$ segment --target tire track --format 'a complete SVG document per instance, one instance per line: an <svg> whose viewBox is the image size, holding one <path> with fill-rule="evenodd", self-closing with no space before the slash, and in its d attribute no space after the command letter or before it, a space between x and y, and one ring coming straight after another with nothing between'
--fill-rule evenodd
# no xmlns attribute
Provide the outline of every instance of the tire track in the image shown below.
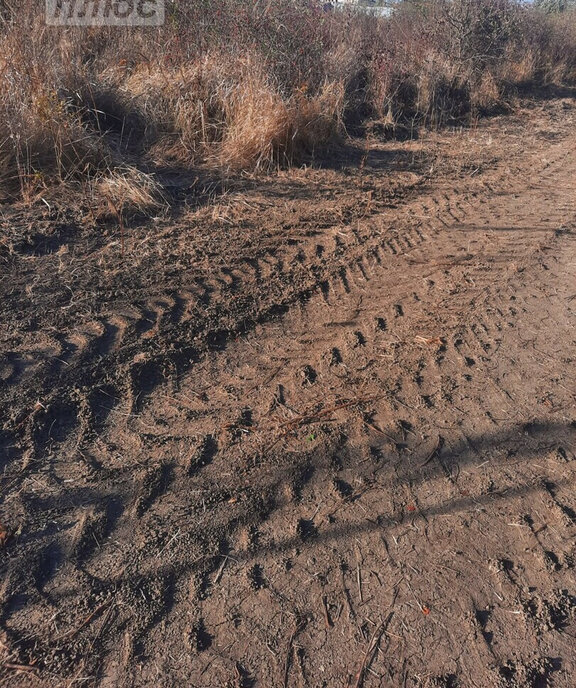
<svg viewBox="0 0 576 688"><path fill-rule="evenodd" d="M336 226L233 267L214 268L209 275L91 321L58 341L60 353L40 406L14 422L20 428L4 439L17 444L23 471L6 473L13 501L24 512L25 534L9 568L12 581L32 555L26 605L45 632L69 585L81 589L90 578L92 609L114 595L119 602L107 623L109 637L124 640L103 652L102 686L126 677L138 656L166 654L173 638L189 637L193 653L206 653L206 681L225 686L226 663L212 663L230 610L239 644L229 657L277 672L276 645L270 644L267 657L249 652L254 637L266 638L276 616L312 602L304 591L337 599L334 581L356 578L355 604L364 616L390 603L378 572L393 581L402 575L401 616L413 631L410 642L430 645L419 621L430 604L443 625L450 618L448 577L438 582L438 597L428 601L419 577L409 580L405 560L416 570L424 541L438 560L451 545L433 514L449 518L455 531L487 524L485 515L519 478L512 464L517 440L502 439L487 449L474 450L486 432L537 413L534 402L514 400L526 358L516 336L525 317L538 345L547 337L548 324L534 320L542 296L529 290L543 285L541 295L551 294L545 262L568 244L554 229L574 215L575 201L540 188L527 192L526 180L542 167L551 186L576 175L576 164L563 141L549 150L549 160L534 168L539 150L510 178L505 171L496 176L490 201L469 194L478 186L467 181L455 193L435 188L426 196L360 221L353 227ZM530 436L535 459L528 467L525 487L498 516L505 524L517 518L528 548L537 552L547 587L558 585L571 568L574 505L563 481L574 478L564 463L558 470L559 438L544 481L537 463L546 437L537 429ZM510 659L505 612L492 601L489 612L474 599L474 621L499 669L483 667L485 684L533 669L527 658ZM496 572L502 596L523 610L521 632L527 651L540 654L536 608L557 609L550 589L540 599L526 594L516 561L503 559ZM318 647L318 619L310 612L311 631L303 641L302 672L324 656L328 685L344 675L329 637ZM314 567L307 558L324 531L342 532L340 556L355 560L336 577L323 544L316 549ZM0 618L27 651L24 614L17 607L17 585L12 583ZM239 324L222 306L231 299L242 300L254 284L268 292L254 314ZM545 544L538 529L536 499L545 498L557 533ZM366 517L394 534L387 557L368 529ZM44 663L66 674L69 667L54 662L60 645L46 639ZM231 607L229 572L240 581L235 612ZM371 633L356 623L347 632L361 644ZM568 405L571 392L556 390L552 404ZM423 657L436 677L450 676L427 655ZM487 639L497 632L505 640L497 653ZM84 653L94 639L87 627L79 646ZM477 510L477 524L469 525L469 493ZM508 549L518 559L523 553L510 535ZM341 620L343 610L326 602L328 613ZM407 633L396 621L389 630L399 639ZM467 503L453 514L436 496L451 504ZM532 385L537 389L548 370L539 377L532 366ZM102 473L115 488L101 493ZM555 267L553 277L560 281L566 260ZM558 325L567 310L562 305L552 320ZM472 469L479 457L493 469ZM573 324L566 320L563 333L573 338ZM516 294L524 294L526 312L521 312ZM150 677L144 674L132 683L144 686ZM167 671L177 676L176 659Z"/></svg>

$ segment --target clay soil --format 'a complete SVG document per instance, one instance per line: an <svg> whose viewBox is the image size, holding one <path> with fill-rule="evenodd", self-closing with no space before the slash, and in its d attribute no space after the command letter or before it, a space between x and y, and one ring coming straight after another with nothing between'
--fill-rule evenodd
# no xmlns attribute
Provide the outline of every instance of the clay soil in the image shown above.
<svg viewBox="0 0 576 688"><path fill-rule="evenodd" d="M515 113L407 142L350 142L322 164L269 176L232 179L207 198L197 180L172 179L175 212L125 227L86 221L80 208L2 206L0 256L0 440L2 499L0 511L0 686L52 686L242 688L531 688L576 686L576 99L566 94L522 105Z"/></svg>

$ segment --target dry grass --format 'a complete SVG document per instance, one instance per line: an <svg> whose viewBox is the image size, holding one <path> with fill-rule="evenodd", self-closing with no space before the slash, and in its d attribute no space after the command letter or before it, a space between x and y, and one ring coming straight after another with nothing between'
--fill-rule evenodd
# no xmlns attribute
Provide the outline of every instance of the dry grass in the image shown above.
<svg viewBox="0 0 576 688"><path fill-rule="evenodd" d="M84 194L96 204L125 211L155 212L167 203L154 172L171 166L186 169L207 168L217 175L242 170L269 170L306 161L366 119L376 118L393 127L399 124L438 126L470 115L493 112L502 106L516 87L576 81L576 15L544 17L509 0L431 0L423 8L402 10L387 20L327 11L315 0L288 0L279 4L261 3L250 7L239 0L222 0L176 9L162 29L49 29L43 25L42 0L25 0L16 11L5 8L0 32L0 198L33 201L56 187Z"/></svg>
<svg viewBox="0 0 576 688"><path fill-rule="evenodd" d="M344 89L342 85L334 82L325 85L317 95L309 96L303 91L297 92L286 100L268 86L262 78L249 78L237 87L231 95L227 110L227 121L219 152L221 164L233 168L251 167L269 169L276 165L293 164L312 156L315 150L324 148L335 136L340 129L344 100Z"/></svg>
<svg viewBox="0 0 576 688"><path fill-rule="evenodd" d="M92 185L92 192L98 199L105 199L109 210L114 216L121 216L144 213L149 214L156 214L167 207L168 202L161 185L153 176L145 173L133 167L128 167L124 169L120 168L109 171L106 175L96 179Z"/></svg>
<svg viewBox="0 0 576 688"><path fill-rule="evenodd" d="M255 56L229 58L224 53L209 54L177 69L165 70L159 64L139 66L121 85L123 95L150 125L148 132L150 158L157 164L178 164L185 167L205 163L227 170L246 169L269 169L278 165L293 164L329 142L338 133L344 101L344 87L334 82L325 84L319 92L311 96L302 88L287 96L282 94L266 73L265 65Z"/></svg>

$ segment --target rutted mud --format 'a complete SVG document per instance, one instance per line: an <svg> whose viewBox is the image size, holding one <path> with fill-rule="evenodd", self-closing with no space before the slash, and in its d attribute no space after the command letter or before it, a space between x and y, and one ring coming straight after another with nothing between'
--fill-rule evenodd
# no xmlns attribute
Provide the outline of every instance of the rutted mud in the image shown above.
<svg viewBox="0 0 576 688"><path fill-rule="evenodd" d="M194 208L175 222L135 228L123 257L113 235L60 230L57 241L17 237L17 214L9 231L2 312L6 329L0 371L2 383L3 523L11 535L2 550L1 625L5 685L182 686L244 686L571 687L576 670L576 500L575 324L576 148L574 100L565 98L468 130L405 143L373 144L362 159L237 188L210 206Z"/></svg>

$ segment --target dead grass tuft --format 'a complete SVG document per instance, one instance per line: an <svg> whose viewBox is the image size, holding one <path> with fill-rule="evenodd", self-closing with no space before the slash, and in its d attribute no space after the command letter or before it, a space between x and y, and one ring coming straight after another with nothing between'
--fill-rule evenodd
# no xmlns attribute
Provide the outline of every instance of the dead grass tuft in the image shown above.
<svg viewBox="0 0 576 688"><path fill-rule="evenodd" d="M98 209L98 200L103 198L106 202L106 206L100 205L100 214L107 215L109 210L114 215L120 215L124 217L136 214L157 214L167 207L168 201L159 182L151 175L143 172L133 167L119 168L111 171L101 178L95 179L92 184L92 194L96 201L95 205Z"/></svg>
<svg viewBox="0 0 576 688"><path fill-rule="evenodd" d="M340 129L343 107L343 89L341 84L331 83L325 85L317 96L309 96L303 88L286 101L267 84L261 74L259 77L250 76L247 81L236 87L230 98L227 110L227 124L219 151L220 162L225 167L235 169L247 168L270 169L277 166L301 162L332 141Z"/></svg>

